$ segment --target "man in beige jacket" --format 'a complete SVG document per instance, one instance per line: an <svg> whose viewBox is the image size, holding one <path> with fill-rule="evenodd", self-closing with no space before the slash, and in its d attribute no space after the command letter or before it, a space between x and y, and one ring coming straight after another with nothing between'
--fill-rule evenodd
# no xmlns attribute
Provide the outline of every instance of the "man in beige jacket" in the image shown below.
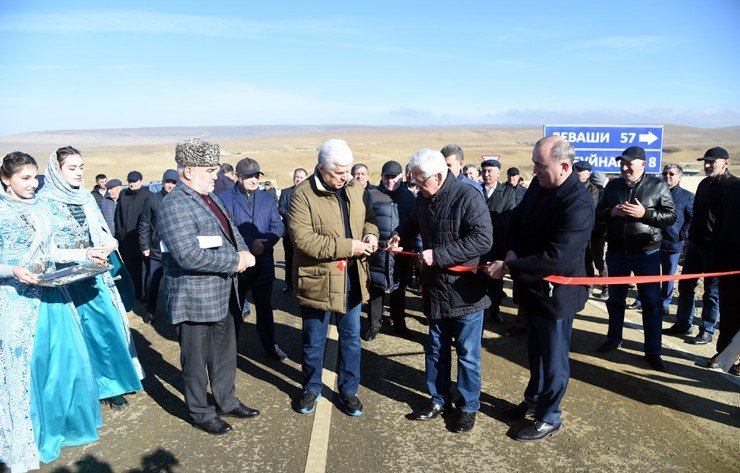
<svg viewBox="0 0 740 473"><path fill-rule="evenodd" d="M313 413L322 391L322 374L326 337L331 315L335 314L339 338L340 360L338 383L341 404L348 415L355 416L363 415L363 407L357 395L360 381L360 314L362 302L369 299L368 257L377 250L378 232L374 213L362 186L350 174L354 156L345 140L331 139L322 144L318 153L318 163L313 174L295 188L289 211L289 229L294 245L293 279L296 283L295 292L303 320L303 354L302 359L303 393L296 403L296 411L305 414Z"/></svg>

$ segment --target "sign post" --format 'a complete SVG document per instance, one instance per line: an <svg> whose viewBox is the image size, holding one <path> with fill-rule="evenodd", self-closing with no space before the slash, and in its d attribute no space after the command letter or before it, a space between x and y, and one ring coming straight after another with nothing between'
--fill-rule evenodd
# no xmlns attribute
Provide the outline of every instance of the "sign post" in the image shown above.
<svg viewBox="0 0 740 473"><path fill-rule="evenodd" d="M592 170L610 173L620 173L619 162L616 158L627 148L631 146L639 146L645 149L647 161L645 171L651 173L657 173L661 171L663 140L663 126L637 125L544 125L543 130L543 136L557 135L561 136L572 144L576 151L576 161L588 161L592 166Z"/></svg>

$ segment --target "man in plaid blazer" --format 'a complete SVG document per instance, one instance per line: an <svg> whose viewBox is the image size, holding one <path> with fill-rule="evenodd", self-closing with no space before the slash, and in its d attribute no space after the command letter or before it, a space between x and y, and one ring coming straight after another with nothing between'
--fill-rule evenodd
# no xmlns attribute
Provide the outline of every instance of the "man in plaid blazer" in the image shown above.
<svg viewBox="0 0 740 473"><path fill-rule="evenodd" d="M161 239L162 259L167 290L166 311L169 322L176 325L180 347L185 400L195 425L210 434L223 436L232 428L218 415L245 418L257 416L259 412L242 404L235 396L236 354L236 324L240 319L241 310L237 290L236 273L242 272L255 264L255 260L228 216L220 201L212 194L219 167L220 147L196 138L177 144L176 157L180 179L176 186L163 200L160 212L159 231ZM207 388L209 380L217 406L208 405Z"/></svg>

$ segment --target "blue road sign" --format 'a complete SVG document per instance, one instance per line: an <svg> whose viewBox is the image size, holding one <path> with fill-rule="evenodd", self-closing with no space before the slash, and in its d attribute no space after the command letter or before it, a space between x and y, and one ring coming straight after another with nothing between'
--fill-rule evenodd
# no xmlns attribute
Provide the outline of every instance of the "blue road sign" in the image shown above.
<svg viewBox="0 0 740 473"><path fill-rule="evenodd" d="M557 135L561 136L570 142L576 150L576 161L584 160L590 162L594 171L611 172L620 173L618 156L627 148L631 146L640 146L646 150L646 172L657 173L661 171L663 140L663 126L626 125L622 126L600 125L544 125L543 136Z"/></svg>

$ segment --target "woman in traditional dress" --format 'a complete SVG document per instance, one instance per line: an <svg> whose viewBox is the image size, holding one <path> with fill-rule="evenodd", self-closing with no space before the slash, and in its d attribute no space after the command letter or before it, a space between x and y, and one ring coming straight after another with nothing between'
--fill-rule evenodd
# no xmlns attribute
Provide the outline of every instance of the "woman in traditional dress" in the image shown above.
<svg viewBox="0 0 740 473"><path fill-rule="evenodd" d="M36 201L35 192L38 185L36 161L30 156L20 152L13 152L4 157L0 166L2 189L0 196L0 333L0 461L8 465L13 473L39 468L39 460L49 463L57 458L63 445L81 445L98 439L97 428L103 426L96 386L79 321L65 288L38 287L38 276L55 270L55 261L82 261L92 256L104 261L103 253L96 249L58 250L54 245L48 207Z"/></svg>
<svg viewBox="0 0 740 473"><path fill-rule="evenodd" d="M114 281L108 272L98 276L71 284L67 288L81 320L84 335L97 385L100 398L113 409L120 410L127 408L128 403L122 394L142 390L141 380L143 376L131 335L126 311ZM85 188L82 180L84 164L80 152L72 147L65 147L50 156L47 166L44 186L39 193L39 199L48 204L51 209L55 243L62 248L101 248L106 256L117 248L117 243L92 195Z"/></svg>

